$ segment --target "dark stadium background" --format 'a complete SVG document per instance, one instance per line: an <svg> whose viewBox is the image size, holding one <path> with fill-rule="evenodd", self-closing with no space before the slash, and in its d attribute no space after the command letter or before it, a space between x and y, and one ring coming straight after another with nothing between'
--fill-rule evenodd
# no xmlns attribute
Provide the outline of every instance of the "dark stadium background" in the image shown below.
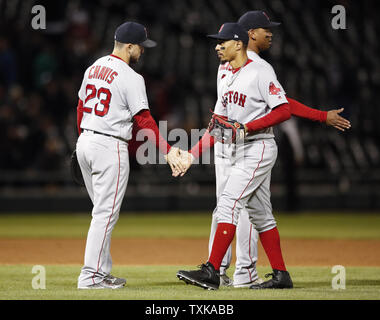
<svg viewBox="0 0 380 320"><path fill-rule="evenodd" d="M237 20L245 11L264 9L273 20L282 22L281 26L274 30L274 45L264 56L273 66L289 97L321 110L344 107L344 114L352 123L352 129L343 133L321 124L295 118L302 144L303 160L295 154L284 131L276 127L279 156L272 174L272 197L274 210L292 212L299 210L375 210L380 208L380 144L379 107L380 69L378 33L380 29L378 1L254 0L214 1L210 0L164 1L145 0L135 1L95 1L75 0L39 1L9 0L0 3L0 211L90 211L90 205L86 190L73 184L69 170L69 160L77 139L76 122L77 93L85 70L95 59L112 51L114 29L127 19L147 25L150 37L158 42L158 47L145 51L143 58L134 68L145 77L151 112L156 120L167 120L170 128L183 128L187 130L206 127L216 98L216 76L218 61L214 51L214 43L204 36L216 32L222 23ZM215 205L215 178L213 165L194 165L185 177L174 179L167 165L139 165L133 158L137 145L132 142L130 146L132 169L122 210L212 210ZM332 7L337 4L345 6L347 17L347 30L335 30L331 27ZM47 30L33 30L31 8L38 3L47 9Z"/></svg>

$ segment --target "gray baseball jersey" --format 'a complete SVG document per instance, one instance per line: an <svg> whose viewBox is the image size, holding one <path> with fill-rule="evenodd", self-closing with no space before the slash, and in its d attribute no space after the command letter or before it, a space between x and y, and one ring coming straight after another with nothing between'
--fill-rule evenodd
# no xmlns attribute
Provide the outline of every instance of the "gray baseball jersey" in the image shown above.
<svg viewBox="0 0 380 320"><path fill-rule="evenodd" d="M260 233L276 226L270 201L270 183L271 171L277 157L277 150L272 127L263 131L249 136L242 146L235 146L236 150L231 153L236 155L230 158L231 171L217 205L216 214L218 223L230 223L237 224L240 211L247 210L251 221ZM218 99L214 110L216 114L222 115L239 122L246 123L260 118L268 114L274 108L287 102L284 89L278 81L272 67L258 56L248 60L243 67L233 70L230 65L226 64L220 68L218 76ZM239 158L238 148L243 150Z"/></svg>
<svg viewBox="0 0 380 320"><path fill-rule="evenodd" d="M128 64L116 56L109 55L99 59L86 70L82 84L78 94L83 103L83 118L81 124L83 132L79 137L76 146L78 159L88 193L93 203L92 218L91 224L88 232L83 266L78 279L78 289L102 282L111 273L112 263L110 248L112 231L118 219L121 206L126 190L130 170L127 140L131 139L132 133L132 117L141 110L148 109L148 104L144 80L140 75L130 68Z"/></svg>
<svg viewBox="0 0 380 320"><path fill-rule="evenodd" d="M145 82L142 76L134 71L129 65L118 57L112 55L108 55L98 59L86 70L78 96L84 103L83 114L81 125L81 129L87 129L119 137L125 140L130 140L132 136L133 116L143 109L149 109L145 86Z"/></svg>

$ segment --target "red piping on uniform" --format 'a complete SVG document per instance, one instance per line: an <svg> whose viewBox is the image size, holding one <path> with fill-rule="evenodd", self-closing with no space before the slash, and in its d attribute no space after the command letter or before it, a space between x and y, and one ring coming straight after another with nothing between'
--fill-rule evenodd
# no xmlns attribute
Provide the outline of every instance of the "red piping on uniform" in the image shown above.
<svg viewBox="0 0 380 320"><path fill-rule="evenodd" d="M241 67L235 69L231 67L231 70L233 74L234 74L242 68L243 68L247 65L253 61L250 59L248 59L246 63Z"/></svg>
<svg viewBox="0 0 380 320"><path fill-rule="evenodd" d="M246 187L245 187L243 191L237 200L236 200L232 209L232 222L230 223L233 223L234 215L234 211L237 201L239 201L244 193L245 191L253 180L255 176L255 173L259 167L261 162L262 162L265 149L265 143L263 140L263 150L262 154L261 159L258 164L256 168L253 173L253 175L251 179L248 183Z"/></svg>
<svg viewBox="0 0 380 320"><path fill-rule="evenodd" d="M113 216L116 199L118 192L119 181L120 173L120 159L119 142L117 142L118 156L118 175L117 182L116 191L113 204L112 212L108 220L108 222L105 231L104 237L103 239L101 248L98 259L97 268L96 272L93 273L92 280L95 285L94 279L95 273L98 273L99 269L100 260L103 248L106 235L112 216Z"/></svg>
<svg viewBox="0 0 380 320"><path fill-rule="evenodd" d="M249 256L252 264L250 265L253 265L253 263L251 255L251 246L252 230L252 223L250 226L249 242ZM252 282L252 275L250 270L248 269L249 276L250 278L250 282Z"/></svg>

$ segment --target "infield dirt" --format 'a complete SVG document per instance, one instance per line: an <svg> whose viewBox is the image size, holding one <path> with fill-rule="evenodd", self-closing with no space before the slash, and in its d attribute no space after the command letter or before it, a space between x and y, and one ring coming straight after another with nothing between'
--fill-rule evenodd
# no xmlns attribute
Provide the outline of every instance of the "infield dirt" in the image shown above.
<svg viewBox="0 0 380 320"><path fill-rule="evenodd" d="M282 239L281 243L285 260L288 266L329 266L333 265L356 266L380 266L380 240L351 240L337 239L331 240L325 239L321 240L303 239ZM207 260L208 239L178 239L114 238L111 245L111 252L114 265L197 265ZM16 239L2 238L0 242L0 264L82 264L86 239ZM261 244L259 244L258 265L270 266Z"/></svg>

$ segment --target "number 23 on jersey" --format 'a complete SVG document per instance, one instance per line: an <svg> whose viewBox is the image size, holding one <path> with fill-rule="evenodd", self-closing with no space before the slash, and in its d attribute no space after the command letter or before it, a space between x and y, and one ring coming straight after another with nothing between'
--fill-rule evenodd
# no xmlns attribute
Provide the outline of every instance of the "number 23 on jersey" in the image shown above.
<svg viewBox="0 0 380 320"><path fill-rule="evenodd" d="M98 89L92 84L87 84L86 87L86 97L83 108L83 111L87 113L91 113L93 108L86 106L87 103L91 100L95 98L99 99L98 100L98 104L97 102L94 107L94 111L95 115L102 117L106 115L107 114L109 110L111 97L111 93L109 89L102 87ZM100 102L100 104L104 107L102 108L98 107Z"/></svg>

